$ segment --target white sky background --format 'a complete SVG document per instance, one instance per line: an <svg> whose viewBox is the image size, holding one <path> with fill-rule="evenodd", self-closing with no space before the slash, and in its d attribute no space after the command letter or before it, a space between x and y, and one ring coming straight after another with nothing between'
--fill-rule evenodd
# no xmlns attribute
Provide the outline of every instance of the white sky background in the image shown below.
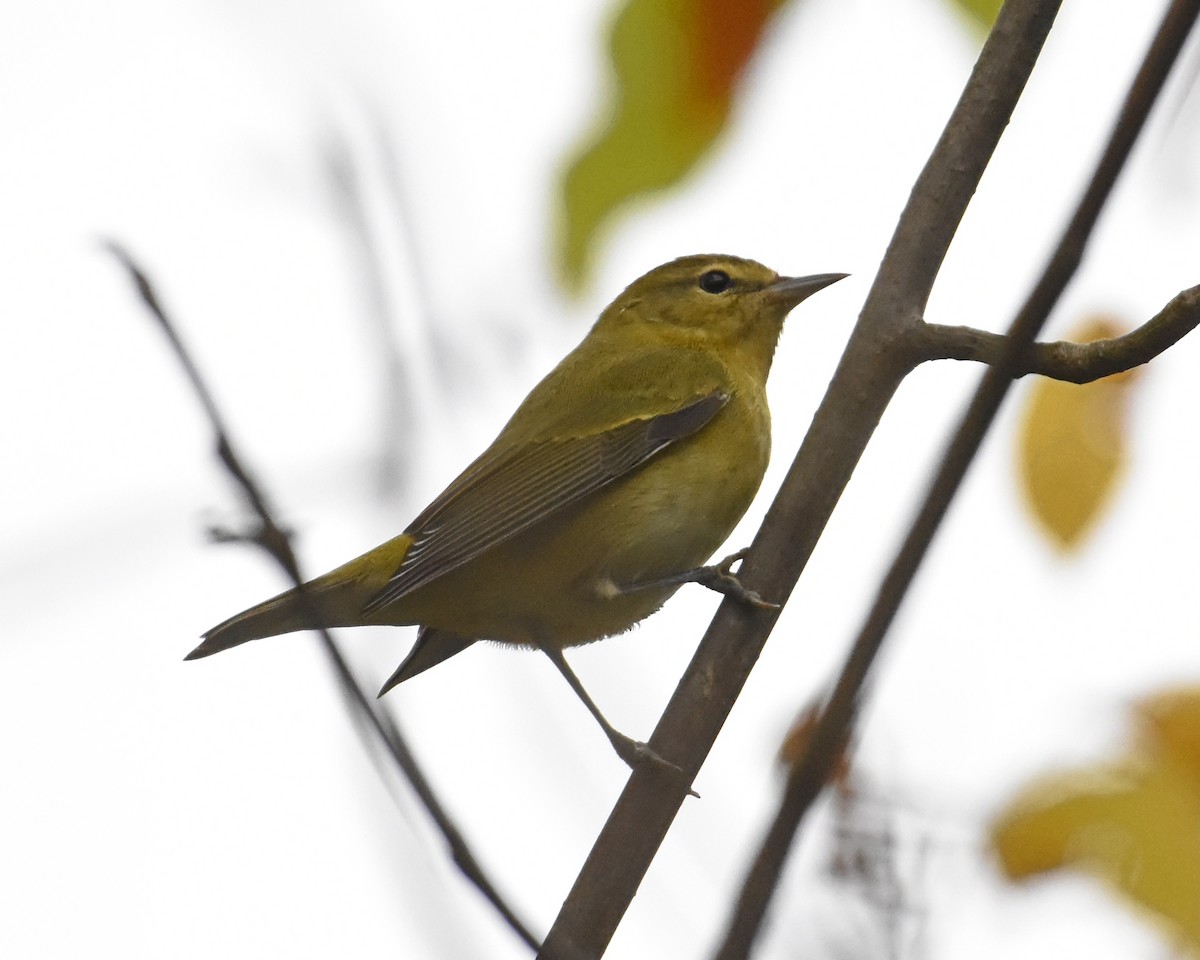
<svg viewBox="0 0 1200 960"><path fill-rule="evenodd" d="M385 786L355 736L315 642L300 636L263 641L199 663L181 662L203 629L282 587L281 573L251 549L206 545L204 523L239 521L238 500L212 456L208 429L166 346L97 237L120 238L151 272L247 453L317 573L393 535L485 444L534 381L583 334L600 307L643 270L685 252L720 251L756 257L785 273L848 271L854 276L798 308L785 331L771 386L777 452L762 495L729 547L746 543L805 431L912 183L971 69L976 41L939 1L805 0L787 12L748 82L731 136L685 189L620 225L584 303L566 302L555 289L547 257L553 176L596 112L608 3L421 4L113 1L10 5L0 15L0 211L3 438L0 592L6 614L0 666L0 955L43 958L120 951L129 957L526 956L527 952L456 873L404 784ZM959 500L884 657L858 760L877 791L904 807L909 859L925 834L935 843L911 893L927 917L922 956L1162 956L1163 946L1089 882L1069 879L1009 892L976 852L985 815L1037 770L1100 756L1121 740L1125 703L1155 688L1199 678L1194 602L1200 341L1192 336L1151 367L1133 405L1131 463L1117 503L1080 558L1064 562L1037 536L1015 496L1010 404ZM611 958L706 956L778 792L772 756L791 719L833 671L978 369L948 362L916 373L897 396L745 692L611 947ZM625 770L551 667L540 659L482 645L388 696L435 784L496 881L537 931L546 930L625 779ZM1162 4L1069 2L948 259L929 308L930 319L1001 328L1024 295L1077 194ZM1097 307L1140 321L1200 278L1199 108L1176 82L1166 100L1181 112L1173 128L1159 112L1050 331ZM648 736L718 600L688 587L642 628L571 656L591 692L621 730ZM405 489L379 496L386 395L380 346L354 235L326 161L337 143L364 185L413 392L403 403ZM824 877L818 840L778 901L763 957L817 956L878 940L875 915ZM342 633L362 681L373 690L409 649L411 629Z"/></svg>

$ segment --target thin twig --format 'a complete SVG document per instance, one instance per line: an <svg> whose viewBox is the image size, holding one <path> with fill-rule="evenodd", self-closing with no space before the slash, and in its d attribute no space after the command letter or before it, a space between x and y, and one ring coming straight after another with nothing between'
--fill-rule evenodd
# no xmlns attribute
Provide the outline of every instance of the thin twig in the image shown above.
<svg viewBox="0 0 1200 960"><path fill-rule="evenodd" d="M1026 83L1059 6L1059 0L1008 0L945 130L915 186L842 359L802 445L738 575L744 584L772 602L784 602L791 592L888 403L911 365L906 355L891 348L904 330L919 320L945 252ZM633 772L547 937L542 957L600 958L640 884L765 643L779 613L723 601L649 742L654 751L682 767L685 777L665 776L649 764Z"/></svg>
<svg viewBox="0 0 1200 960"><path fill-rule="evenodd" d="M407 484L413 458L402 454L413 449L418 412L415 398L434 395L432 388L429 309L409 217L406 213L395 152L391 146L387 127L366 95L354 99L354 113L329 126L322 139L321 157L338 209L345 221L365 295L382 387L378 482L381 495L392 494ZM355 151L348 135L351 125L368 141ZM383 196L370 196L370 187L383 188Z"/></svg>
<svg viewBox="0 0 1200 960"><path fill-rule="evenodd" d="M777 816L749 874L718 960L747 957L799 824L826 781L861 702L868 674L892 621L1012 381L1014 373L1079 264L1093 228L1137 138L1200 11L1200 0L1173 0L1127 96L1109 140L1087 188L1042 275L1012 323L1002 351L987 371L944 455L922 505L882 584L813 734L807 754L792 768Z"/></svg>
<svg viewBox="0 0 1200 960"><path fill-rule="evenodd" d="M1175 297L1154 317L1139 327L1121 336L1084 343L1061 341L1032 343L1018 358L1011 373L1016 378L1033 374L1078 384L1087 383L1128 370L1148 362L1172 346L1200 324L1200 285L1183 291ZM966 326L927 324L922 329L920 349L924 360L951 359L997 364L1004 355L1007 336Z"/></svg>
<svg viewBox="0 0 1200 960"><path fill-rule="evenodd" d="M348 706L379 738L441 832L459 869L480 891L518 936L535 951L541 944L507 904L475 858L466 841L437 798L393 719L358 683L334 640L323 626L317 632ZM167 337L213 428L219 458L241 487L262 528L249 538L260 545L282 566L301 594L310 622L320 624L320 615L303 590L304 581L287 535L275 520L264 495L235 451L223 419L203 378L164 310L149 279L125 249L113 240L106 240L104 246L126 267L141 297Z"/></svg>

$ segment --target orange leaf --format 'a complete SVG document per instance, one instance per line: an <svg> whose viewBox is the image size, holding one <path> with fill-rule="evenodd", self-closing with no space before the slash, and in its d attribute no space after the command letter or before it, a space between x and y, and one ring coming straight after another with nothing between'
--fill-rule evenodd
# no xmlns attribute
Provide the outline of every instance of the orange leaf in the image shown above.
<svg viewBox="0 0 1200 960"><path fill-rule="evenodd" d="M791 726L779 750L778 759L781 764L789 768L795 767L807 754L811 739L821 715L820 708L814 704L803 709ZM829 781L845 787L848 782L850 767L847 755L847 743L843 742L836 761L828 777Z"/></svg>
<svg viewBox="0 0 1200 960"><path fill-rule="evenodd" d="M1077 549L1089 528L1097 521L1112 495L1126 458L1125 428L1128 386L1133 380L1129 372L1080 385L1040 377L1031 389L1019 435L1019 471L1024 497L1044 529L1063 550ZM1069 339L1081 343L1118 336L1122 330L1109 318L1093 317L1084 322Z"/></svg>
<svg viewBox="0 0 1200 960"><path fill-rule="evenodd" d="M559 247L561 276L570 288L579 288L586 280L598 231L622 206L635 197L674 185L697 164L724 128L739 80L763 37L769 18L785 0L627 0L614 22L609 44L616 89L598 128L568 167L562 186L563 217Z"/></svg>

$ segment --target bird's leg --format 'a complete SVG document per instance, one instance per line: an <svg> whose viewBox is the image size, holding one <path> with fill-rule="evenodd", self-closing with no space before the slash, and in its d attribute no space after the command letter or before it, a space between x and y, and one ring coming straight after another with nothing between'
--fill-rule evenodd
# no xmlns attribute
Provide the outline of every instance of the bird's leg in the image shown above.
<svg viewBox="0 0 1200 960"><path fill-rule="evenodd" d="M661 757L644 742L634 740L615 729L607 720L587 693L579 679L567 663L561 649L543 644L542 650L566 680L576 694L599 724L619 757L632 769L643 763L648 761L667 768L676 773L682 773L681 768Z"/></svg>
<svg viewBox="0 0 1200 960"><path fill-rule="evenodd" d="M748 552L748 547L728 556L718 564L704 566L654 579L616 587L620 594L646 589L679 585L690 582L694 582L759 609L778 610L780 605L766 600L755 591L745 587L731 570L732 566L742 560Z"/></svg>

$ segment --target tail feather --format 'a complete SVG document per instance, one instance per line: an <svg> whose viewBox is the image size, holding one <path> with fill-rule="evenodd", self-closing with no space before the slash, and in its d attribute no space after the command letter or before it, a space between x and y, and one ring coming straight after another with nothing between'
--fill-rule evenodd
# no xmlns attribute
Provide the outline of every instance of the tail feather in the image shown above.
<svg viewBox="0 0 1200 960"><path fill-rule="evenodd" d="M382 589L400 566L411 543L411 538L402 535L306 584L304 597L294 588L233 616L202 634L203 641L184 658L188 660L203 658L249 641L308 629L406 621L398 617L396 611L385 608L376 616L364 618L362 611L365 604ZM320 624L313 622L309 612L314 605L321 618Z"/></svg>
<svg viewBox="0 0 1200 960"><path fill-rule="evenodd" d="M206 657L249 641L311 628L315 626L306 614L306 605L300 601L299 591L292 589L242 612L228 619L203 633L203 642L185 656L185 661ZM317 595L311 594L315 602Z"/></svg>
<svg viewBox="0 0 1200 960"><path fill-rule="evenodd" d="M466 649L476 641L444 630L422 626L419 631L415 644L409 654L383 686L377 696L381 697L398 684L428 669Z"/></svg>

